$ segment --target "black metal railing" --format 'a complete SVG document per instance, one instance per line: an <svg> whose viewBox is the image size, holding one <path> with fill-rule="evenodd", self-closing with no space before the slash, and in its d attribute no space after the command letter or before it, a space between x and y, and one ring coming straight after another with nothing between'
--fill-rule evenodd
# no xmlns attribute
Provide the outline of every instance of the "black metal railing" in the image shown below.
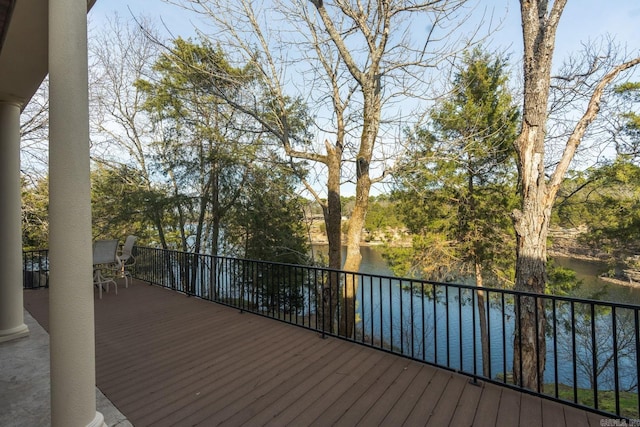
<svg viewBox="0 0 640 427"><path fill-rule="evenodd" d="M293 324L468 375L473 381L484 380L611 416L628 419L640 419L638 388L640 376L640 306L565 297L357 273L314 267L203 255L136 246L135 278L180 292ZM535 318L535 336L545 337L529 344L528 335L519 334L518 314L526 312ZM540 373L534 384L522 382L524 359Z"/></svg>
<svg viewBox="0 0 640 427"><path fill-rule="evenodd" d="M48 250L37 250L23 251L23 287L28 289L44 287L48 287L49 272L48 261Z"/></svg>

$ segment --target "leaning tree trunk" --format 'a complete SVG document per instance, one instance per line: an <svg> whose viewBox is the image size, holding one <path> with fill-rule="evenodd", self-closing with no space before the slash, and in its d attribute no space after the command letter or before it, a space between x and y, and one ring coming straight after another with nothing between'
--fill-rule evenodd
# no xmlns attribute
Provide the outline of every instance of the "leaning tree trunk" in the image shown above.
<svg viewBox="0 0 640 427"><path fill-rule="evenodd" d="M343 270L355 272L359 271L362 258L360 251L360 245L363 229L368 208L369 196L372 183L370 172L370 164L372 159L375 142L377 137L380 123L381 105L380 82L376 67L372 67L369 71L363 85L364 106L363 111L363 127L358 154L356 158L356 181L355 204L350 218L346 240L347 252ZM344 337L354 337L356 316L356 298L358 287L358 281L355 273L346 276L343 293L344 303L339 324L344 325Z"/></svg>
<svg viewBox="0 0 640 427"><path fill-rule="evenodd" d="M358 51L355 57L346 42L344 33L337 27L321 0L312 0L329 38L336 48L340 59L344 64L356 83L360 86L362 97L362 132L356 160L356 198L354 210L350 219L346 241L347 253L343 269L357 273L361 264L360 240L367 210L371 181L369 170L375 143L379 130L382 105L381 85L384 72L380 66L390 34L390 26L394 9L389 2L379 2L377 6L367 12L368 16L350 6L339 6L343 13L354 21L353 31L362 35L366 41L366 70L362 70L356 58L362 59L362 51ZM343 299L344 303L340 312L339 324L346 326L342 335L353 338L355 323L355 301L358 285L357 277L353 274L347 276L344 285ZM342 109L345 105L338 96L333 99L339 101L333 105L337 107L338 119L342 118ZM336 94L342 93L342 89L334 76L330 76ZM338 131L344 135L345 127L339 124ZM339 136L338 141L344 140Z"/></svg>
<svg viewBox="0 0 640 427"><path fill-rule="evenodd" d="M349 225L347 235L347 252L344 267L344 271L357 273L360 267L362 256L360 250L360 243L367 209L370 184L360 191L356 191L356 201L355 206L349 221ZM343 307L340 313L340 332L347 337L354 337L355 328L356 304L356 299L358 287L358 275L347 273L342 294L343 300ZM360 181L358 181L358 187L360 187Z"/></svg>
<svg viewBox="0 0 640 427"><path fill-rule="evenodd" d="M558 190L580 143L588 127L598 114L604 90L622 72L640 64L640 56L620 64L611 69L595 86L585 112L574 128L565 146L560 160L548 180L544 172L544 146L552 62L556 30L567 0L529 0L520 2L521 8L524 49L524 96L522 130L515 144L518 157L518 166L521 203L521 210L515 210L513 216L517 242L516 279L516 290L544 294L546 279L546 242L551 211ZM533 390L541 391L546 354L545 331L546 321L543 301L539 298L521 296L515 300L516 330L514 336L514 378L516 383Z"/></svg>
<svg viewBox="0 0 640 427"><path fill-rule="evenodd" d="M362 258L360 250L360 244L367 211L371 184L371 179L369 173L369 163L371 158L374 136L369 143L363 142L356 162L357 174L355 204L350 219L346 239L347 252L343 270L358 273ZM358 278L356 274L346 274L342 296L344 301L339 321L343 335L347 337L354 337L356 316L356 299L358 287Z"/></svg>

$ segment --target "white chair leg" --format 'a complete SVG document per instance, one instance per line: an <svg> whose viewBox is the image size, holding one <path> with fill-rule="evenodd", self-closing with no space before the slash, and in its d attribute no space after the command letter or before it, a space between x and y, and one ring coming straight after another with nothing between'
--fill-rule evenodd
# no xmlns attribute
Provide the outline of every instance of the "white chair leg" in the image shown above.
<svg viewBox="0 0 640 427"><path fill-rule="evenodd" d="M103 287L101 271L98 269L94 269L93 284L98 287L99 291L99 298L102 299L102 287Z"/></svg>

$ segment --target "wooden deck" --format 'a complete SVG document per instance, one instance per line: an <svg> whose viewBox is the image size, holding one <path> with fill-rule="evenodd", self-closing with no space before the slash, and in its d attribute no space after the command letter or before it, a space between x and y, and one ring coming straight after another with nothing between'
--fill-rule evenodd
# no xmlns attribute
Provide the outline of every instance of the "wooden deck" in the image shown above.
<svg viewBox="0 0 640 427"><path fill-rule="evenodd" d="M120 285L118 296L112 291L95 300L97 386L136 427L151 426L239 425L254 426L326 426L331 425L354 426L423 426L465 425L470 426L599 426L602 416L490 384L472 385L467 377L373 349L334 338L323 339L316 333L308 330L134 281L127 289ZM25 308L48 331L48 290L25 290L24 298Z"/></svg>

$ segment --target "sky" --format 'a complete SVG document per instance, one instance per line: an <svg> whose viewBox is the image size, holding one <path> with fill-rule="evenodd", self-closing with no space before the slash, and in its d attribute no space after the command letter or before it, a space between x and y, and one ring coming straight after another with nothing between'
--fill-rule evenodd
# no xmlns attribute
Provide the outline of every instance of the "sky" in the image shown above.
<svg viewBox="0 0 640 427"><path fill-rule="evenodd" d="M573 51L579 50L582 43L606 34L612 34L620 43L627 43L631 49L640 49L640 0L569 0L562 17L557 35L556 56L560 58ZM202 24L198 18L173 5L168 4L160 0L98 0L89 15L92 25L98 25L116 12L123 17L137 16L145 16L163 23L173 35L187 37L194 35L193 26ZM480 0L475 13L477 17L486 9L488 17L493 12L494 22L502 21L501 27L494 37L495 46L501 46L514 53L520 52L522 43L520 22L519 5L518 0Z"/></svg>

